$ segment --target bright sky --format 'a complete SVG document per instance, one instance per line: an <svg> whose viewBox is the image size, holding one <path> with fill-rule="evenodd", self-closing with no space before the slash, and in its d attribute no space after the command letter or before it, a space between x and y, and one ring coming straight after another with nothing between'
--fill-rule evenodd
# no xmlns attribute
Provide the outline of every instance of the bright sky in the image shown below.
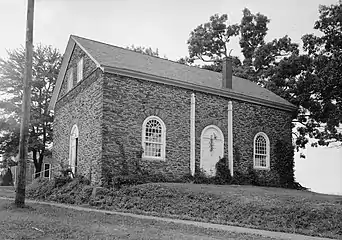
<svg viewBox="0 0 342 240"><path fill-rule="evenodd" d="M300 43L301 36L306 33L314 32L313 27L314 21L318 19L318 4L328 5L337 3L339 0L289 0L285 1L277 0L218 0L212 1L200 0L67 0L36 0L35 9L34 34L34 43L41 43L54 46L64 52L70 33L81 36L123 47L134 45L147 47L158 48L161 56L165 55L168 59L175 60L188 55L186 43L190 32L200 24L208 21L210 16L216 13L228 13L230 23L238 23L241 19L243 7L249 8L253 13L260 12L270 18L269 30L266 40L270 40L288 35L296 42ZM342 193L342 149L309 149L305 160L296 160L296 176L299 182L315 191L330 193ZM17 48L25 44L26 10L27 0L0 0L0 28L1 32L0 43L0 57L6 57L6 49ZM236 40L229 46L234 50L232 54L241 56L240 50Z"/></svg>

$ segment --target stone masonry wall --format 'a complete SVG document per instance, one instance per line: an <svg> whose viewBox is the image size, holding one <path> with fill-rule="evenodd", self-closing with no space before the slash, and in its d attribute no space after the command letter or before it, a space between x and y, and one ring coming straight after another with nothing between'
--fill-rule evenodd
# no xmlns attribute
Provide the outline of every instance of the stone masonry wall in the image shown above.
<svg viewBox="0 0 342 240"><path fill-rule="evenodd" d="M209 125L215 125L220 128L223 134L224 138L224 153L226 157L228 154L228 100L222 97L216 96L209 94L197 92L195 94L196 103L195 118L195 144L196 148L195 153L195 167L196 171L200 170L201 144L201 135L204 128Z"/></svg>
<svg viewBox="0 0 342 240"><path fill-rule="evenodd" d="M69 153L69 141L72 125L77 124L79 132L77 163L77 173L85 176L90 179L94 183L99 183L101 176L102 139L103 93L103 80L101 71L97 69L94 63L77 46L73 52L69 65L67 69L67 73L73 68L74 78L74 87L67 93L66 88L68 74L66 74L55 108L54 131L54 135L53 158L57 164L61 162L68 165ZM76 81L77 67L77 63L81 56L84 58L83 80L78 83Z"/></svg>
<svg viewBox="0 0 342 240"><path fill-rule="evenodd" d="M234 167L234 171L238 171L241 173L246 173L249 167L253 167L253 141L256 134L260 132L266 133L270 142L270 170L255 170L261 181L270 186L274 186L278 185L279 177L274 168L275 162L275 145L278 139L286 142L292 145L292 124L291 126L292 118L291 113L254 104L238 101L233 101L233 137Z"/></svg>
<svg viewBox="0 0 342 240"><path fill-rule="evenodd" d="M118 174L124 171L123 166L127 164L129 171L134 171L134 161L137 159L136 154L142 147L142 125L144 120L149 116L154 115L160 117L166 125L166 157L165 161L157 160L141 160L141 167L151 172L161 173L170 177L178 177L189 173L190 163L190 107L191 91L170 86L147 81L118 76L111 74L105 74L104 83L104 104L103 151L104 171L111 171Z"/></svg>
<svg viewBox="0 0 342 240"><path fill-rule="evenodd" d="M137 159L136 154L141 148L142 124L146 117L153 115L160 117L166 125L166 161L141 160L141 164L146 170L179 177L190 173L190 100L192 91L173 86L109 74L105 74L104 83L104 94L103 157L104 171L112 171L119 175L123 170L124 164L130 171L135 168L133 162ZM274 146L277 140L282 140L291 143L291 113L250 103L238 101L233 101L233 112L234 170L243 173L247 173L249 167L253 167L253 142L255 134L262 131L268 135L270 142L270 156L271 162L270 170L255 170L260 179L268 185L277 185L279 178L274 169L275 156L274 151ZM228 99L221 97L195 91L196 97L196 143L195 158L196 172L200 169L201 133L205 127L212 124L218 126L224 134L224 154L228 155Z"/></svg>
<svg viewBox="0 0 342 240"><path fill-rule="evenodd" d="M131 172L135 170L137 160L142 168L150 172L161 173L168 176L177 178L190 173L190 101L193 91L177 87L107 73L103 74L94 63L80 48L76 46L71 57L55 108L53 158L57 163L62 162L68 165L69 151L69 139L72 126L76 123L79 129L78 172L91 179L93 183L100 183L102 177L109 173L116 175L127 170ZM279 178L274 168L275 158L275 144L278 139L291 143L291 113L254 104L233 100L233 109L234 170L246 174L249 167L253 167L253 142L255 134L262 131L268 135L270 142L270 154L271 162L270 170L256 170L257 175L268 185L277 185ZM196 97L195 163L197 172L200 166L201 138L202 130L209 125L217 125L224 134L224 154L228 156L228 113L227 109L229 99L195 91ZM137 155L142 145L142 126L144 119L153 115L160 117L166 125L166 157L165 161L157 160L141 160ZM82 56L84 60L84 79L77 84L77 62ZM74 88L67 93L67 79L72 68Z"/></svg>

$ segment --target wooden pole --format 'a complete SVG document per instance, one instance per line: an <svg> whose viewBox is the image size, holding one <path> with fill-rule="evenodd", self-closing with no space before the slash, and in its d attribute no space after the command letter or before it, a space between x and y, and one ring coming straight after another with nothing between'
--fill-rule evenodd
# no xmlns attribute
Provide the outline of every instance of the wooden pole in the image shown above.
<svg viewBox="0 0 342 240"><path fill-rule="evenodd" d="M28 151L28 144L29 126L30 116L31 94L32 69L33 51L33 27L34 5L34 0L28 0L27 10L26 37L25 60L25 69L23 85L23 89L22 110L20 131L19 152L19 167L18 180L16 186L15 205L18 207L24 207L25 203L26 167Z"/></svg>

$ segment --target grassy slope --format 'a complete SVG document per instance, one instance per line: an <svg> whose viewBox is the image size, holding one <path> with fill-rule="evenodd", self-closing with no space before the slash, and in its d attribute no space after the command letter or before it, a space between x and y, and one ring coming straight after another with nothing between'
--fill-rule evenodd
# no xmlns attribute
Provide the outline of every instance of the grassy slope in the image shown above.
<svg viewBox="0 0 342 240"><path fill-rule="evenodd" d="M120 210L126 210L134 212L150 212L156 215L175 216L186 219L193 219L203 221L225 224L230 224L242 226L254 227L263 229L305 234L310 235L330 237L342 237L342 197L292 190L273 188L246 186L223 186L188 184L176 184L164 183L162 184L146 184L125 188L112 194L112 196L99 197L93 204L105 208Z"/></svg>
<svg viewBox="0 0 342 240"><path fill-rule="evenodd" d="M10 205L9 201L0 200L0 239L6 240L9 239L18 239L22 240L35 239L43 239L47 240L56 239L115 239L187 239L201 239L205 240L222 239L235 239L239 240L256 239L264 240L273 239L254 235L233 233L201 228L193 226L187 226L179 224L172 224L153 220L139 219L115 215L110 215L77 211L37 204L29 204L29 208L25 209L17 209Z"/></svg>

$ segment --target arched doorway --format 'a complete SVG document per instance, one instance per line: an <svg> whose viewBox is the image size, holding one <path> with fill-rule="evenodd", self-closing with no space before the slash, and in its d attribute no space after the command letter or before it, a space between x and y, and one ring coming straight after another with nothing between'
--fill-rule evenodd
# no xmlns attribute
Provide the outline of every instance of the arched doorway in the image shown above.
<svg viewBox="0 0 342 240"><path fill-rule="evenodd" d="M79 133L77 125L74 125L72 128L70 136L70 140L69 157L69 165L74 175L76 174L77 170L77 165L78 141Z"/></svg>
<svg viewBox="0 0 342 240"><path fill-rule="evenodd" d="M200 168L209 176L213 176L216 174L216 170L215 166L219 159L223 157L224 153L224 137L222 132L217 126L213 125L209 125L203 129L201 136L201 153Z"/></svg>

